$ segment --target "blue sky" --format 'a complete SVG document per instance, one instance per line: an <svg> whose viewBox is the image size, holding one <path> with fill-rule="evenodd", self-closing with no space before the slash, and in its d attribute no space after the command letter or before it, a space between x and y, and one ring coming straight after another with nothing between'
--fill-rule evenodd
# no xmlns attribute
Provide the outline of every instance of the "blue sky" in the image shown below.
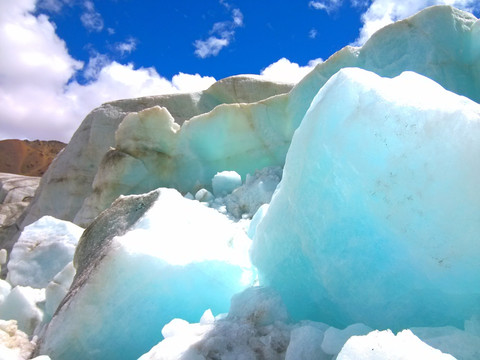
<svg viewBox="0 0 480 360"><path fill-rule="evenodd" d="M228 76L245 73L258 74L276 81L297 82L317 64L347 45L362 45L374 31L392 22L409 16L427 6L438 4L449 4L472 12L478 16L480 8L477 0L290 0L286 1L262 0L174 0L0 0L0 118L0 139L15 138L68 140L90 110L104 102L117 99L176 92L197 91L206 88L215 81Z"/></svg>
<svg viewBox="0 0 480 360"><path fill-rule="evenodd" d="M214 0L158 1L104 0L95 3L95 9L97 22L87 26L79 20L86 8L79 6L64 7L58 12L48 12L51 19L57 26L57 34L67 42L71 56L86 62L94 52L106 54L112 59L125 63L132 62L138 66L155 67L163 76L170 78L179 72L212 76L218 79L241 73L259 73L262 69L284 57L291 61L304 65L311 59L326 58L342 47L354 41L361 26L360 16L363 8L346 3L330 14L308 5L308 1L241 0L237 3ZM208 48L208 38L214 38L215 42ZM120 44L126 44L122 52L119 48Z"/></svg>

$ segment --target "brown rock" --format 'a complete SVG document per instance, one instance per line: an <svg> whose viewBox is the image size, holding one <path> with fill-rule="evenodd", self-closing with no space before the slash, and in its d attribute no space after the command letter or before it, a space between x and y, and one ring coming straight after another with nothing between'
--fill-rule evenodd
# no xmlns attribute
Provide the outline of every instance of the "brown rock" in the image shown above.
<svg viewBox="0 0 480 360"><path fill-rule="evenodd" d="M26 140L18 140L12 139L10 140L4 140L0 141L0 172L10 173L31 176L42 176L55 157L67 144L57 141L44 141L36 140L32 141Z"/></svg>

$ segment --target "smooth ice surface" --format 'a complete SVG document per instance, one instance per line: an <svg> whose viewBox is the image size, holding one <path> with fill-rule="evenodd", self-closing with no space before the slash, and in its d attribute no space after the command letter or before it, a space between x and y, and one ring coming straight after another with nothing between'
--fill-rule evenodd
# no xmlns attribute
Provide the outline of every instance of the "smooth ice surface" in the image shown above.
<svg viewBox="0 0 480 360"><path fill-rule="evenodd" d="M391 328L397 330L414 326L441 326L447 324L463 327L463 321L480 312L480 248L477 243L480 232L480 193L477 188L480 175L480 104L447 91L431 80L409 71L394 79L382 78L370 72L354 68L341 70L319 91L293 140L287 158L283 178L264 218L258 226L252 248L252 261L258 267L261 284L270 286L280 292L292 316L297 319L317 319L338 327L360 321L373 328Z"/></svg>
<svg viewBox="0 0 480 360"><path fill-rule="evenodd" d="M237 172L233 171L223 171L218 173L214 176L212 180L212 184L213 194L217 197L222 197L227 195L237 188L242 185L242 181L241 177Z"/></svg>
<svg viewBox="0 0 480 360"><path fill-rule="evenodd" d="M2 279L0 279L0 305L4 300L7 295L8 295L11 290L11 284L6 281Z"/></svg>
<svg viewBox="0 0 480 360"><path fill-rule="evenodd" d="M429 328L412 328L411 331L423 341L427 344L442 351L442 352L451 354L458 359L467 360L473 360L480 359L480 333L468 331L468 327L466 327L465 331L451 326L445 326L447 327Z"/></svg>
<svg viewBox="0 0 480 360"><path fill-rule="evenodd" d="M285 360L309 360L313 359L320 360L330 360L332 355L325 354L322 349L322 344L324 337L324 329L319 326L315 326L316 324L312 323L297 327L291 331L289 344L285 356Z"/></svg>
<svg viewBox="0 0 480 360"><path fill-rule="evenodd" d="M74 261L77 271L73 284L43 336L38 353L50 355L53 359L104 359L108 357L118 359L133 359L146 352L159 341L162 327L174 318L182 318L188 321L198 320L206 308L211 308L214 313L227 312L231 296L251 284L255 278L248 255L250 241L242 229L218 212L196 201L186 199L174 189L160 189L146 195L121 197L86 230L78 245Z"/></svg>
<svg viewBox="0 0 480 360"><path fill-rule="evenodd" d="M44 321L48 321L51 319L59 305L67 293L71 285L76 272L72 261L65 266L63 270L58 273L47 286L45 290L45 304Z"/></svg>
<svg viewBox="0 0 480 360"><path fill-rule="evenodd" d="M72 261L76 245L84 229L72 223L56 219L50 216L45 216L24 229L20 237L13 247L8 264L8 281L13 285L31 286L37 288L45 288L55 275L63 269L67 263Z"/></svg>
<svg viewBox="0 0 480 360"><path fill-rule="evenodd" d="M252 218L251 223L250 221L249 227L247 233L249 237L253 240L258 226L260 224L267 212L269 207L269 204L262 204L256 212Z"/></svg>
<svg viewBox="0 0 480 360"><path fill-rule="evenodd" d="M422 360L426 359L433 360L456 360L453 356L443 353L439 350L431 347L423 342L409 330L405 330L395 335L390 330L382 331L376 330L365 336L355 336L349 339L336 358L338 360Z"/></svg>

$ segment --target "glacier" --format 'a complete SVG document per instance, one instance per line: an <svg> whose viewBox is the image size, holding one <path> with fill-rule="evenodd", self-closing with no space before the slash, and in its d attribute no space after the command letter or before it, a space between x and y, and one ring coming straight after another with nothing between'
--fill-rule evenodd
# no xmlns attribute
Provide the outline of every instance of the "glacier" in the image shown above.
<svg viewBox="0 0 480 360"><path fill-rule="evenodd" d="M218 171L235 171L243 177L267 166L283 166L293 133L299 125L318 91L333 74L345 67L360 67L386 77L394 77L407 70L416 72L434 80L447 89L476 101L480 101L479 88L480 65L479 26L474 15L446 6L437 6L426 9L412 17L388 26L378 32L361 48L346 47L319 65L292 89L290 85L272 83L253 76L232 77L220 81L202 93L173 95L124 100L106 104L90 113L73 136L70 142L43 177L38 194L19 223L20 229L47 214L85 227L120 195L137 194L150 191L158 187L173 187L193 194L201 188L209 188L211 179ZM148 122L167 123L173 119L181 128L175 132L167 126L156 137L163 140L159 143L139 140L148 137ZM129 142L123 143L119 124L130 114L127 122L140 122ZM153 110L156 105L164 110Z"/></svg>
<svg viewBox="0 0 480 360"><path fill-rule="evenodd" d="M49 360L102 359L280 359L476 359L480 358L480 193L477 188L480 173L480 23L473 15L447 6L436 6L379 30L362 48L346 47L319 65L297 85L277 84L249 74L221 80L203 92L121 100L93 109L42 178L31 204L9 226L20 229L16 235L0 242L2 268L9 271L5 280L0 280L0 358Z"/></svg>

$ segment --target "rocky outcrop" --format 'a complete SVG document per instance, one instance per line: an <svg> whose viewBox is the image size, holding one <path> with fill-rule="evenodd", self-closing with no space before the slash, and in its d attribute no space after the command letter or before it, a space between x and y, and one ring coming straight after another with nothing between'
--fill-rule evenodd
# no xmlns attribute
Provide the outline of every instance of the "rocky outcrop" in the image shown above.
<svg viewBox="0 0 480 360"><path fill-rule="evenodd" d="M9 254L16 240L15 236L18 232L17 222L33 197L40 181L40 177L31 177L4 173L0 173L0 249L6 249ZM2 267L2 271L6 272L6 267Z"/></svg>
<svg viewBox="0 0 480 360"><path fill-rule="evenodd" d="M57 155L67 144L57 141L48 141L34 140L36 141L9 139L0 141L0 172L31 176L42 176L46 171L53 160Z"/></svg>

